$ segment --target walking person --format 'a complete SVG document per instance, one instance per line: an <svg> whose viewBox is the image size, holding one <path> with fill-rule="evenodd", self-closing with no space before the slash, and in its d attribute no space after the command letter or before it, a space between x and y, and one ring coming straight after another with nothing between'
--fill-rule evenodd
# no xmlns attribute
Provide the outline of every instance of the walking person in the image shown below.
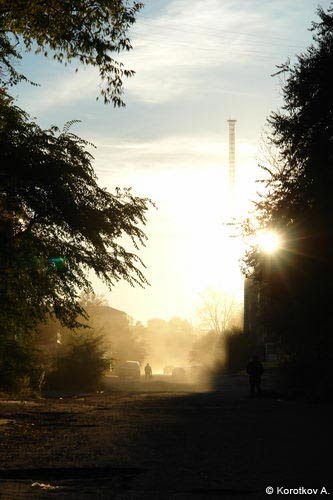
<svg viewBox="0 0 333 500"><path fill-rule="evenodd" d="M145 372L145 378L146 380L150 380L152 376L152 370L151 366L147 363L144 370Z"/></svg>
<svg viewBox="0 0 333 500"><path fill-rule="evenodd" d="M248 364L246 370L249 376L250 390L250 397L253 398L257 395L259 398L261 395L261 377L264 370L263 366L258 357L258 356L254 355Z"/></svg>

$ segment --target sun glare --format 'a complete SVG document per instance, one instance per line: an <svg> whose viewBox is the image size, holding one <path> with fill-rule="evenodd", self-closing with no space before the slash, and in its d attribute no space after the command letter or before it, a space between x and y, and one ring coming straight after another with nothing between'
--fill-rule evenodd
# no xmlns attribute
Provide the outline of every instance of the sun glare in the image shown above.
<svg viewBox="0 0 333 500"><path fill-rule="evenodd" d="M258 234L258 244L262 251L266 253L272 254L278 250L280 246L280 240L279 236L276 232L272 231L263 231Z"/></svg>

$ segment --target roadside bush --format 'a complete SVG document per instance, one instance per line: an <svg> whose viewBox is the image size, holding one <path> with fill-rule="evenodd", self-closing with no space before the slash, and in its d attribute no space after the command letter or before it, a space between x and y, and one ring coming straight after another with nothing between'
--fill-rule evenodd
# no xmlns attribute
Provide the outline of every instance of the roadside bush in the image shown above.
<svg viewBox="0 0 333 500"><path fill-rule="evenodd" d="M87 335L83 335L73 334L71 342L58 353L54 360L54 369L47 375L46 386L47 389L66 391L91 391L96 390L101 387L103 375L110 365L110 359L107 358L102 336L95 337Z"/></svg>
<svg viewBox="0 0 333 500"><path fill-rule="evenodd" d="M0 389L7 393L27 393L39 390L43 374L43 365L41 352L33 346L31 340L24 340L13 337L12 339L0 337Z"/></svg>

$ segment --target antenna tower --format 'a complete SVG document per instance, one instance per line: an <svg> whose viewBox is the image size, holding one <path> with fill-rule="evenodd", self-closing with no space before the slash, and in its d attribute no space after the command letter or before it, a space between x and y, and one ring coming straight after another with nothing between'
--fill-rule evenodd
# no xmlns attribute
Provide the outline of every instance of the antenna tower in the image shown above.
<svg viewBox="0 0 333 500"><path fill-rule="evenodd" d="M238 120L230 119L228 120L229 128L229 181L230 189L233 190L235 186L235 129L236 121Z"/></svg>

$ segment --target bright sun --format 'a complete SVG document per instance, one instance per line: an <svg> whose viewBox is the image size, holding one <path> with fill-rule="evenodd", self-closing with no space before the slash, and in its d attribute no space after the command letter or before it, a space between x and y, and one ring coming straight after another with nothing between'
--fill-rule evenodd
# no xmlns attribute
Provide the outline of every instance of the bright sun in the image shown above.
<svg viewBox="0 0 333 500"><path fill-rule="evenodd" d="M279 236L276 232L268 230L270 231L262 231L258 234L257 238L259 247L266 253L272 254L278 250L280 246L280 238Z"/></svg>

